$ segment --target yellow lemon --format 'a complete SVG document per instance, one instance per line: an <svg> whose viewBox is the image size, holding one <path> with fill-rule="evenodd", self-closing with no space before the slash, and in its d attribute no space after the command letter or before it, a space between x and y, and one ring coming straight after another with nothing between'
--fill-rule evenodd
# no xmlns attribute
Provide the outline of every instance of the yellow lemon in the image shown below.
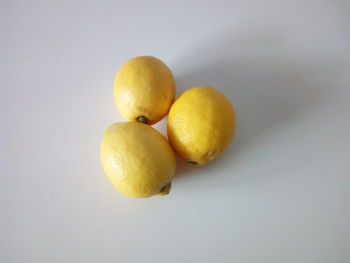
<svg viewBox="0 0 350 263"><path fill-rule="evenodd" d="M177 98L170 109L168 119L167 130L170 143L178 154L186 161L194 164L201 165L218 157L228 146L232 140L235 130L235 115L233 107L229 100L221 93L212 87L195 87L186 91Z"/></svg>
<svg viewBox="0 0 350 263"><path fill-rule="evenodd" d="M174 153L171 147L165 138L156 130L148 125L136 122L113 123L105 132L102 140L100 156L103 168L110 181L118 190L127 195L133 197L147 197L158 194L164 195L169 193L171 186L171 180L175 174L176 166L176 161Z"/></svg>
<svg viewBox="0 0 350 263"><path fill-rule="evenodd" d="M116 75L114 83L114 99L117 107L124 118L131 121L137 121L149 124L153 124L159 121L167 114L174 99L176 86L174 77L167 65L157 58L150 56L140 56L129 60L120 68Z"/></svg>

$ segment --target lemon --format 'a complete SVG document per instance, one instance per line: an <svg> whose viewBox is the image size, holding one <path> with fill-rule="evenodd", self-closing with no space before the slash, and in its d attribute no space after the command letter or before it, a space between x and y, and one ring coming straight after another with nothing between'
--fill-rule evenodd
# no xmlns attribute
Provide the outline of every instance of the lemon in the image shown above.
<svg viewBox="0 0 350 263"><path fill-rule="evenodd" d="M119 70L116 75L114 83L114 97L115 103L122 116L128 120L133 121L137 121L149 124L153 124L159 121L167 114L174 99L176 86L174 77L168 66L159 59L151 56L140 56L128 60Z"/></svg>
<svg viewBox="0 0 350 263"><path fill-rule="evenodd" d="M233 107L229 100L221 93L212 87L195 87L186 91L177 98L171 107L168 118L167 130L170 143L178 154L185 160L193 164L202 165L218 157L229 145L233 138L235 130L235 115Z"/></svg>
<svg viewBox="0 0 350 263"><path fill-rule="evenodd" d="M165 138L156 130L148 125L136 122L113 123L105 132L102 140L100 156L103 168L111 183L121 192L129 196L142 198L158 194L164 195L169 193L171 186L171 180L175 174L176 166L176 161L174 153L171 147Z"/></svg>

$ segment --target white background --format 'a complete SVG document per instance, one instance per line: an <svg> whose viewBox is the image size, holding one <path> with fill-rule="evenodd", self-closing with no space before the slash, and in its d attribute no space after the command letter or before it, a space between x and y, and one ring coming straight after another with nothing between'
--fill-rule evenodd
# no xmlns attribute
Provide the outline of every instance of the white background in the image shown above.
<svg viewBox="0 0 350 263"><path fill-rule="evenodd" d="M349 1L324 0L314 1L296 0L234 1L74 1L0 0L0 134L0 262L105 262L117 263L142 262L218 262L257 263L285 262L350 263L350 36ZM104 175L99 160L99 146L103 132L111 123L122 120L113 103L112 88L114 76L120 65L128 59L140 55L152 55L160 58L170 66L176 76L178 94L195 85L213 85L235 104L237 116L237 135L229 150L219 159L201 168L179 163L170 196L136 199L123 196L113 188ZM165 120L155 126L165 133Z"/></svg>

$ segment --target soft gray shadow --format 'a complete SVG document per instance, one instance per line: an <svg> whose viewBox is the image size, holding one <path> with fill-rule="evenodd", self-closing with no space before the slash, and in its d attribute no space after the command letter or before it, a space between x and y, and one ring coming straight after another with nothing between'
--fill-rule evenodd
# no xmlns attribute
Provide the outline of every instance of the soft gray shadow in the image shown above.
<svg viewBox="0 0 350 263"><path fill-rule="evenodd" d="M213 86L226 95L234 103L237 120L237 127L235 139L229 149L219 158L205 165L205 169L217 167L235 162L235 157L250 147L254 147L254 137L267 132L281 122L289 122L292 116L293 121L298 120L297 116L302 116L304 109L317 102L321 95L318 91L319 79L329 67L329 61L322 62L322 59L306 58L302 47L292 48L288 46L288 38L278 32L252 33L243 35L216 37L208 45L195 47L194 52L175 62L175 70L177 83L178 95L185 90L194 86L206 85ZM178 178L185 178L193 169L202 169L178 160Z"/></svg>

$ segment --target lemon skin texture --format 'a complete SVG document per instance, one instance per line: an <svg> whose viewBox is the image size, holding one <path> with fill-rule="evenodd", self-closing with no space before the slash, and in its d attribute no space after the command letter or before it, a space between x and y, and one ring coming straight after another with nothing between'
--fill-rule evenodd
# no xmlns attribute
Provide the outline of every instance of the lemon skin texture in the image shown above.
<svg viewBox="0 0 350 263"><path fill-rule="evenodd" d="M165 138L156 130L150 126L137 122L122 122L112 124L104 133L101 145L100 157L104 171L112 184L121 192L126 195L133 197L144 198L159 194L164 195L169 193L171 185L171 181L175 175L176 165L176 161L174 152Z"/></svg>
<svg viewBox="0 0 350 263"><path fill-rule="evenodd" d="M236 123L234 108L230 101L221 93L212 87L195 87L186 91L177 98L170 109L167 124L167 131L170 143L176 152L186 161L198 165L202 165L216 158L225 151L231 142L234 136Z"/></svg>
<svg viewBox="0 0 350 263"><path fill-rule="evenodd" d="M176 91L176 85L174 77L168 66L159 59L151 56L139 56L131 59L121 66L115 77L114 86L114 99L117 107L123 117L130 121L139 121L151 125L159 121L167 114L172 103L173 103Z"/></svg>

